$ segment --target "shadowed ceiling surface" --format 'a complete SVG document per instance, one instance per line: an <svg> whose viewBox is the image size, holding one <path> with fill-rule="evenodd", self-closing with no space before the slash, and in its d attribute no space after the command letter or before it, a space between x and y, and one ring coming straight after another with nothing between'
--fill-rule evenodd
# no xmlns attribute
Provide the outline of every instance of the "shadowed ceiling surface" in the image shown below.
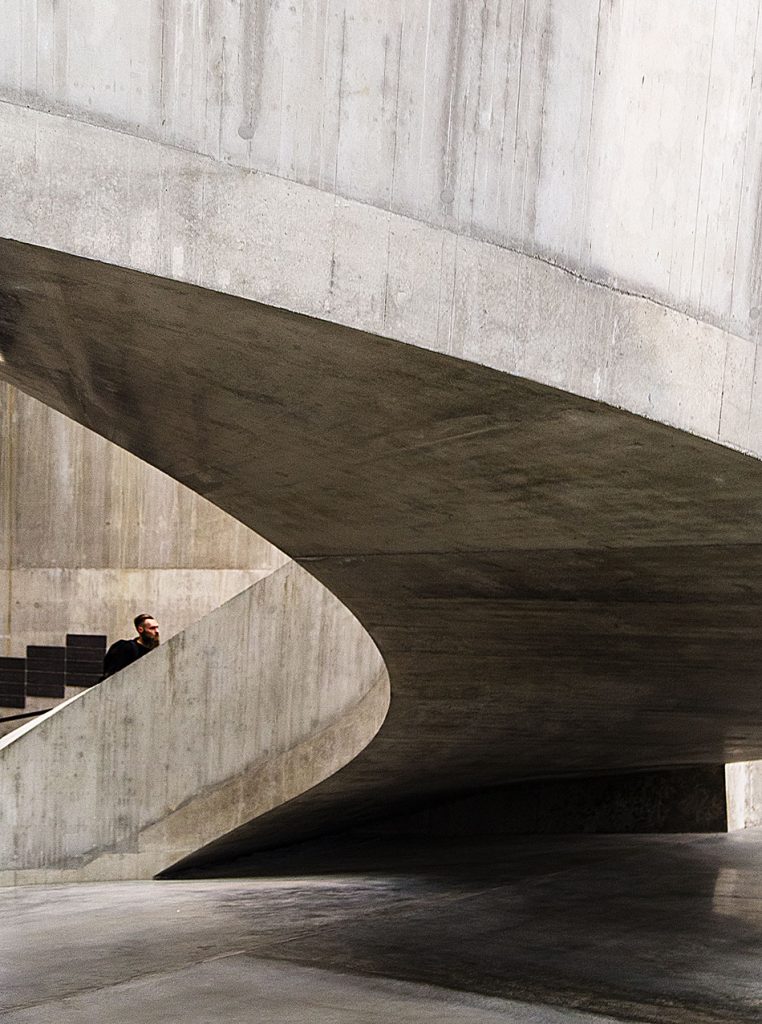
<svg viewBox="0 0 762 1024"><path fill-rule="evenodd" d="M4 240L0 245L0 375L158 467L234 515L304 565L353 610L379 646L390 671L393 701L385 725L363 754L327 782L203 852L198 858L232 855L346 824L402 802L527 778L762 757L760 601L762 466L754 459L625 412L468 362L242 299Z"/></svg>

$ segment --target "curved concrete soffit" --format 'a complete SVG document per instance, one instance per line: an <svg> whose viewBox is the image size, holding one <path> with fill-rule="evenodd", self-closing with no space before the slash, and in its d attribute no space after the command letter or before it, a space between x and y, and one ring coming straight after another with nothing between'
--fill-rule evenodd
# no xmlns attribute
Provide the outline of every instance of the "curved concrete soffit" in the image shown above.
<svg viewBox="0 0 762 1024"><path fill-rule="evenodd" d="M286 564L119 674L0 740L0 804L4 818L0 832L0 884L150 877L206 844L318 784L352 759L376 735L389 707L389 679L379 652L357 619L319 582L294 563Z"/></svg>
<svg viewBox="0 0 762 1024"><path fill-rule="evenodd" d="M463 360L225 294L7 240L1 244L4 377L195 489L297 560L355 613L382 653L395 691L380 737L365 747L381 715L353 749L363 751L325 781L296 797L231 830L224 852L237 856L253 841L274 844L384 812L394 800L545 775L744 760L760 755L760 735L755 724L758 627L754 600L762 555L758 540L762 467L759 461L628 412ZM717 678L735 700L718 695Z"/></svg>
<svg viewBox="0 0 762 1024"><path fill-rule="evenodd" d="M229 165L187 150L4 102L0 107L0 164L8 168L0 228L3 236L243 297L445 353L613 405L755 455L762 455L762 404L754 373L756 343L652 300L588 280L548 262L299 183Z"/></svg>
<svg viewBox="0 0 762 1024"><path fill-rule="evenodd" d="M544 384L560 390L551 399L575 425L592 425L596 416L571 395L594 399L602 412L589 438L607 439L625 423L604 412L604 403L759 457L762 452L753 343L652 301L582 279L541 260L280 179L231 167L185 151L22 108L0 106L2 158L13 165L0 233L18 241L2 243L3 292L0 372L21 387L167 472L233 514L308 566L356 612L351 588L341 588L341 568L319 560L367 550L368 537L378 536L378 548L394 551L396 525L380 513L348 524L342 537L332 542L333 498L347 486L338 469L330 499L313 503L307 525L294 482L314 472L309 442L315 423L291 419L302 448L263 491L255 475L279 457L274 427L309 394L332 429L341 427L345 411L330 404L352 378L341 371L347 352L371 374L378 356L392 364L389 346L404 341L418 372L425 354L434 360L440 390L450 371L435 361L443 354L483 367L539 383L513 388L521 403L544 394ZM720 757L731 729L726 722L687 754L667 742L660 753L634 744L598 764L640 764ZM277 354L282 373L291 347L324 358L328 384L313 375L293 392L293 405L282 404L292 382L267 378L267 355ZM226 399L259 402L261 450L247 455L246 432L217 416ZM157 413L164 372L197 406L174 426ZM474 397L481 387L474 379L466 426L479 433L493 422ZM261 346L258 376L241 375L252 339ZM222 365L219 395L209 399L208 361L212 357ZM212 435L206 424L214 422L225 460L203 459ZM364 438L371 461L394 438L380 434ZM590 767L563 751L547 770ZM752 757L753 739L736 738L730 757ZM432 496L427 515L444 538L446 524ZM233 296L257 301L247 314L249 339L239 325L243 308ZM517 777L538 771L529 754L515 762ZM294 504L278 519L272 495L288 496ZM243 466L251 470L251 485L244 495L235 489ZM417 496L408 509L426 519L426 501ZM190 315L208 301L214 311L202 322ZM607 543L613 518L588 543ZM630 424L625 432L637 448L640 429ZM405 368L392 370L392 384L404 383ZM496 409L502 384L488 384ZM161 344L152 347L151 332L158 324ZM132 382L136 356L146 360ZM77 256L100 262L75 267ZM552 543L565 532L553 522ZM707 538L714 535L708 520L700 526ZM638 472L659 470L658 458ZM156 358L158 379L151 380L151 360ZM474 535L489 527L487 512ZM417 443L413 429L404 446ZM428 444L424 427L417 442ZM490 785L505 780L488 774Z"/></svg>

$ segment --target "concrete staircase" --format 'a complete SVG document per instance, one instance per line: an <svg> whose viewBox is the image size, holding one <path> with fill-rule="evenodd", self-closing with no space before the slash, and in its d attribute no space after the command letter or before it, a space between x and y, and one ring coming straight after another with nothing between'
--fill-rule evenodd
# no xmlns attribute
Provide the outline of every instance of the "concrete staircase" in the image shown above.
<svg viewBox="0 0 762 1024"><path fill-rule="evenodd" d="M29 719L15 717L26 711L30 712L49 710L63 701L100 681L103 669L103 660L107 644L107 636L94 634L67 634L64 646L27 645L26 657L0 657L0 737L26 723Z"/></svg>

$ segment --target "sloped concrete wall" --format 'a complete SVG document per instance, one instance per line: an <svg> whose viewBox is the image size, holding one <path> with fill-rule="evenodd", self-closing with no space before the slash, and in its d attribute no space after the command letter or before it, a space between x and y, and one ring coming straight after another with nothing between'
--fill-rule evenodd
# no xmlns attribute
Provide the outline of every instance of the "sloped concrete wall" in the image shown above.
<svg viewBox="0 0 762 1024"><path fill-rule="evenodd" d="M378 651L360 624L319 582L290 562L132 666L0 742L0 884L150 877L204 844L313 787L354 757L370 740L385 718L389 697L388 676Z"/></svg>
<svg viewBox="0 0 762 1024"><path fill-rule="evenodd" d="M27 644L63 644L66 632L104 633L112 640L132 634L132 619L140 610L156 614L166 640L284 563L286 557L261 538L193 492L119 448L5 383L0 386L0 653L23 658Z"/></svg>

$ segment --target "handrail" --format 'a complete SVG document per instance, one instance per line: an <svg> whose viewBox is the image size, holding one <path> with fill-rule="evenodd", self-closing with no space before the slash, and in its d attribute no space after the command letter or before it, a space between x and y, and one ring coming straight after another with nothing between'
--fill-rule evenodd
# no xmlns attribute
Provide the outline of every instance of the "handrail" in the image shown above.
<svg viewBox="0 0 762 1024"><path fill-rule="evenodd" d="M39 710L11 716L0 718L0 723L18 720L36 716L44 714L53 708L49 708L47 709Z"/></svg>

